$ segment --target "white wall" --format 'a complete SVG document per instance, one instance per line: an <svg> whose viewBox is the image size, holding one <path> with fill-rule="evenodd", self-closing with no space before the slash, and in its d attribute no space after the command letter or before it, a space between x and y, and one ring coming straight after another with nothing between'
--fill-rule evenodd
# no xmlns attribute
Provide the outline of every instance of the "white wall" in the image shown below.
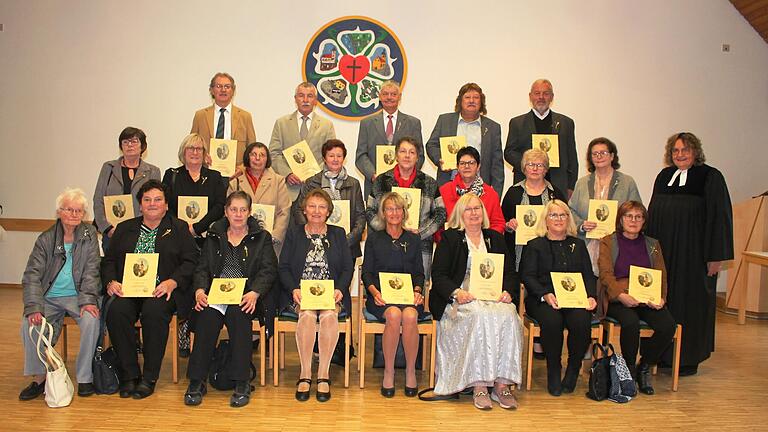
<svg viewBox="0 0 768 432"><path fill-rule="evenodd" d="M403 111L421 118L426 140L439 113L451 111L458 88L467 81L478 82L486 92L490 117L502 124L504 140L509 119L528 110L527 93L533 79L546 76L555 83L555 109L575 119L579 155L593 137L605 135L617 142L623 170L636 178L644 199L650 198L652 182L660 167L665 137L684 129L700 136L709 162L724 172L735 203L768 189L765 141L768 131L768 46L726 0L578 1L523 2L478 0L468 6L442 1L392 1L383 6L347 1L324 2L90 1L0 2L0 19L5 29L0 35L0 147L0 202L7 218L53 218L53 199L65 185L80 186L91 195L101 164L118 156L117 135L127 124L142 128L148 134L149 150L145 159L163 169L175 165L178 144L190 128L193 111L210 103L206 87L214 71L228 71L237 79L238 91L235 102L253 113L258 140L268 142L274 119L293 110L292 91L301 78L301 56L310 37L326 22L344 15L366 15L385 23L400 37L408 57L408 75L402 106ZM18 282L35 236L10 232L0 244L0 282ZM354 151L358 123L334 120L338 136ZM731 53L720 52L723 42L731 45ZM350 157L347 168L359 176Z"/></svg>

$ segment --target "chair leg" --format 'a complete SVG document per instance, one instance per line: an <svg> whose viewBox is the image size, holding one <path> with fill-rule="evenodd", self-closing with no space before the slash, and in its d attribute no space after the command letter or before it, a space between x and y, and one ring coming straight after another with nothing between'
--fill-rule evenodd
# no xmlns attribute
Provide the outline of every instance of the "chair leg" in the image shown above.
<svg viewBox="0 0 768 432"><path fill-rule="evenodd" d="M278 318L275 318L274 325L274 334L272 338L274 347L273 358L272 356L273 366L273 384L275 387L278 386L279 360L280 345L279 334L279 323Z"/></svg>
<svg viewBox="0 0 768 432"><path fill-rule="evenodd" d="M172 376L174 384L179 382L178 369L179 356L178 347L178 320L176 315L173 315L171 321L171 327L170 331L171 335L172 353Z"/></svg>
<svg viewBox="0 0 768 432"><path fill-rule="evenodd" d="M285 332L279 332L280 342L279 367L281 370L285 369Z"/></svg>
<svg viewBox="0 0 768 432"><path fill-rule="evenodd" d="M434 388L435 384L436 372L435 368L436 362L436 350L437 326L436 321L433 320L432 325L432 334L430 338L430 358L429 381L429 387Z"/></svg>
<svg viewBox="0 0 768 432"><path fill-rule="evenodd" d="M419 341L422 346L422 361L421 363L422 371L428 370L427 369L428 362L427 357L428 351L428 347L425 340L425 335L419 335L420 339L420 341Z"/></svg>
<svg viewBox="0 0 768 432"><path fill-rule="evenodd" d="M679 323L676 328L674 339L673 365L673 369L672 371L673 375L672 390L676 392L678 389L679 379L680 357L681 347L682 327Z"/></svg>
<svg viewBox="0 0 768 432"><path fill-rule="evenodd" d="M260 365L260 384L262 387L266 385L266 350L265 345L267 344L265 328L260 325L259 328L259 333L260 341L259 345Z"/></svg>
<svg viewBox="0 0 768 432"><path fill-rule="evenodd" d="M527 367L525 378L525 386L526 390L531 390L532 373L533 359L533 346L534 336L533 327L528 327L527 355L526 363Z"/></svg>
<svg viewBox="0 0 768 432"><path fill-rule="evenodd" d="M365 376L365 367L366 345L366 334L361 330L359 337L359 350L358 354L359 376L359 386L362 390L364 388Z"/></svg>
<svg viewBox="0 0 768 432"><path fill-rule="evenodd" d="M62 357L65 363L67 361L68 353L68 343L67 324L65 324L62 320L61 340L62 338Z"/></svg>
<svg viewBox="0 0 768 432"><path fill-rule="evenodd" d="M352 339L351 335L352 327L351 319L347 319L347 321L345 324L345 361L344 370L345 376L344 387L347 388L349 387L350 365L350 360L349 358L351 341Z"/></svg>

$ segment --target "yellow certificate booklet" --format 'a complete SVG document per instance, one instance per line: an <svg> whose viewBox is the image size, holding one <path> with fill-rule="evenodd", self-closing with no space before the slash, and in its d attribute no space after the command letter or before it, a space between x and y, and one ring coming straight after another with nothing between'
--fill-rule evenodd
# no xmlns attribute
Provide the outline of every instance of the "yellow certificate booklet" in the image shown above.
<svg viewBox="0 0 768 432"><path fill-rule="evenodd" d="M208 208L208 197L204 196L178 196L178 218L189 223L194 223L198 222L207 214Z"/></svg>
<svg viewBox="0 0 768 432"><path fill-rule="evenodd" d="M210 169L219 171L223 177L229 177L233 175L235 171L238 144L236 140L229 140L212 138L210 141L210 149L209 153L211 158L211 164Z"/></svg>
<svg viewBox="0 0 768 432"><path fill-rule="evenodd" d="M476 253L471 253L470 285L469 292L480 300L486 300L497 301L501 295L503 281L505 255L496 253Z"/></svg>
<svg viewBox="0 0 768 432"><path fill-rule="evenodd" d="M615 230L616 218L618 205L618 201L614 200L599 200L589 199L589 207L587 220L596 222L597 226L592 230L586 233L586 237L592 239L599 239L607 235L612 234Z"/></svg>
<svg viewBox="0 0 768 432"><path fill-rule="evenodd" d="M453 169L457 169L456 153L462 148L466 147L466 136L450 136L448 137L440 137L441 158L443 162L443 170Z"/></svg>
<svg viewBox="0 0 768 432"><path fill-rule="evenodd" d="M272 233L274 226L275 205L260 204L252 203L251 215L262 224L263 229L271 233Z"/></svg>
<svg viewBox="0 0 768 432"><path fill-rule="evenodd" d="M558 304L560 308L588 308L588 303L586 290L581 273L570 273L550 272Z"/></svg>
<svg viewBox="0 0 768 432"><path fill-rule="evenodd" d="M376 145L376 165L375 172L377 176L391 169L395 166L396 162L395 145Z"/></svg>
<svg viewBox="0 0 768 432"><path fill-rule="evenodd" d="M518 224L515 236L516 245L525 245L532 239L537 237L536 232L536 226L543 214L545 205L516 205L516 217Z"/></svg>
<svg viewBox="0 0 768 432"><path fill-rule="evenodd" d="M635 298L638 302L643 303L659 304L661 297L662 274L661 270L647 268L632 265L630 266L629 283L629 295Z"/></svg>
<svg viewBox="0 0 768 432"><path fill-rule="evenodd" d="M125 263L123 275L122 288L124 297L151 297L157 285L156 281L159 255L158 253L127 253L125 259Z"/></svg>
<svg viewBox="0 0 768 432"><path fill-rule="evenodd" d="M129 194L124 195L104 196L105 215L108 222L115 228L120 223L134 217L134 213L132 196Z"/></svg>
<svg viewBox="0 0 768 432"><path fill-rule="evenodd" d="M302 181L306 181L307 179L320 172L320 167L306 141L304 140L282 151L293 174L297 176Z"/></svg>
<svg viewBox="0 0 768 432"><path fill-rule="evenodd" d="M351 221L350 214L350 200L332 200L333 204L333 211L327 221L328 224L338 226L343 228L347 234L349 234Z"/></svg>
<svg viewBox="0 0 768 432"><path fill-rule="evenodd" d="M413 305L415 301L411 274L401 273L390 273L380 272L379 276L382 299L388 304Z"/></svg>
<svg viewBox="0 0 768 432"><path fill-rule="evenodd" d="M419 225L421 201L421 190L413 188L393 187L391 191L400 195L404 199L406 206L406 212L408 213L408 217L405 226L408 229L418 229Z"/></svg>
<svg viewBox="0 0 768 432"><path fill-rule="evenodd" d="M539 149L546 152L548 156L550 169L559 167L559 136L556 134L532 134L532 149Z"/></svg>
<svg viewBox="0 0 768 432"><path fill-rule="evenodd" d="M303 310L331 310L335 309L334 292L334 280L300 280L301 300L300 308Z"/></svg>
<svg viewBox="0 0 768 432"><path fill-rule="evenodd" d="M247 278L214 278L211 283L210 289L208 295L208 304L239 305L241 302Z"/></svg>

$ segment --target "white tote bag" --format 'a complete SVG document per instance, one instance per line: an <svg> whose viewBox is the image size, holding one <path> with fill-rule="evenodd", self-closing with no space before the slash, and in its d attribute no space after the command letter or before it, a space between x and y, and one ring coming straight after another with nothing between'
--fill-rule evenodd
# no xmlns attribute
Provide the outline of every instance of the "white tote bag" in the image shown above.
<svg viewBox="0 0 768 432"><path fill-rule="evenodd" d="M74 396L74 386L67 372L64 361L58 353L53 347L51 343L53 336L53 329L50 323L43 317L37 339L33 335L33 330L36 327L29 326L29 335L31 340L36 344L38 356L40 360L46 367L45 396L45 400L48 406L53 408L69 406ZM45 359L41 353L41 341L45 344L44 351ZM45 335L47 330L48 336Z"/></svg>

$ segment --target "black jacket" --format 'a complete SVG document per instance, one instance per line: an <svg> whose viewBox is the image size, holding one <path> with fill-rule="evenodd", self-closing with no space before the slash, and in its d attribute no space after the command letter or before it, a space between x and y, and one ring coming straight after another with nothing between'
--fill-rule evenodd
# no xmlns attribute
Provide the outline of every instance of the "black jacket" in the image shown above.
<svg viewBox="0 0 768 432"><path fill-rule="evenodd" d="M430 310L436 320L440 320L447 304L452 302L451 297L452 293L461 286L466 272L469 249L466 243L465 230L449 229L444 232L442 240L437 246L432 265L432 285L429 302ZM514 304L519 305L520 280L515 270L515 262L514 255L508 253L503 236L498 232L488 229L482 229L488 253L500 253L505 255L504 266L503 290L508 292L511 296Z"/></svg>
<svg viewBox="0 0 768 432"><path fill-rule="evenodd" d="M545 237L540 237L530 240L524 249L520 265L520 272L526 291L526 301L533 302L541 302L541 297L549 293L554 294L554 289L551 278L550 272L574 272L581 273L586 288L587 296L597 299L596 290L596 279L593 273L590 258L584 241L572 236L568 236L562 242L552 241ZM558 243L562 244L566 252L565 261L556 261L553 252L557 250Z"/></svg>
<svg viewBox="0 0 768 432"><path fill-rule="evenodd" d="M193 225L195 232L199 235L207 231L210 225L224 216L224 206L226 198L228 179L223 179L219 171L209 169L205 167L201 168L200 178L198 182L194 182L185 166L167 169L163 177L162 181L169 189L167 200L170 213L174 216L178 217L178 196L204 196L208 198L207 214L199 221Z"/></svg>

